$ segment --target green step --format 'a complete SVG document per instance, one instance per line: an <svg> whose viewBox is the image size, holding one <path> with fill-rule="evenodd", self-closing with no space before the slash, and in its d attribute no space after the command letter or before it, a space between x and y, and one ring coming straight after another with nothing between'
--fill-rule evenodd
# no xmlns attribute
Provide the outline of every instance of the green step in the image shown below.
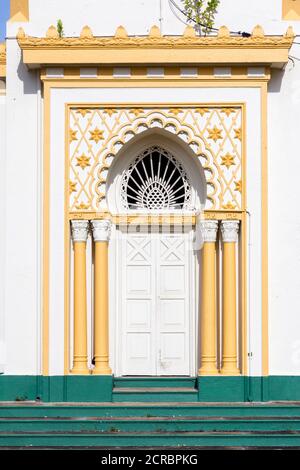
<svg viewBox="0 0 300 470"><path fill-rule="evenodd" d="M177 387L148 387L144 388L140 387L136 388L130 387L123 388L119 387L113 389L113 393L112 398L113 402L163 402L167 401L178 402L198 402L198 392L195 388Z"/></svg>
<svg viewBox="0 0 300 470"><path fill-rule="evenodd" d="M300 446L300 431L286 432L261 432L257 431L239 432L179 432L175 433L161 432L126 432L122 433L110 432L111 433L91 432L86 433L80 432L56 433L34 432L24 433L17 432L7 433L0 433L0 446L10 447L11 446L42 446L46 447L57 446L118 446L122 447L131 446L137 447L154 446L164 447L173 446L226 446L234 447L238 446L273 447L283 447Z"/></svg>
<svg viewBox="0 0 300 470"><path fill-rule="evenodd" d="M226 418L222 417L215 418L207 417L201 418L195 417L185 418L187 417L175 418L168 417L142 418L135 418L121 417L111 418L96 417L94 418L59 418L55 419L51 418L21 418L17 419L13 418L0 418L0 432L64 432L75 431L90 432L94 431L103 432L128 432L139 431L143 432L162 431L167 432L190 431L268 431L300 431L300 417L296 418L284 417L280 419L275 417L265 418L257 418L253 419L252 417L236 418L230 417Z"/></svg>
<svg viewBox="0 0 300 470"><path fill-rule="evenodd" d="M98 404L91 403L87 405L86 403L49 403L45 404L41 403L25 402L20 403L2 402L0 405L0 417L41 417L45 416L50 417L92 417L96 416L107 417L131 417L162 416L191 417L220 416L225 417L232 416L271 417L281 416L285 417L300 416L300 404L274 403L249 403L231 404L217 403L213 404L193 403L188 403L184 404L171 402L167 403L104 403Z"/></svg>
<svg viewBox="0 0 300 470"><path fill-rule="evenodd" d="M178 388L197 388L197 379L189 377L126 377L115 377L114 380L114 387L117 388L121 387L122 388L131 387L136 388L141 387L145 388L158 387L165 387L169 388L173 387Z"/></svg>

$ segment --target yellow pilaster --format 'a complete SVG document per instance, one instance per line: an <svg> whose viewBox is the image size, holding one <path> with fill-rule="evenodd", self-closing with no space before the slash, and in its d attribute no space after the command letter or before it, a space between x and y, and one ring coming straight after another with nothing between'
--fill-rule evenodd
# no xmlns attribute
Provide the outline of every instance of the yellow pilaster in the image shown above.
<svg viewBox="0 0 300 470"><path fill-rule="evenodd" d="M202 251L201 294L200 332L200 361L201 363L198 375L214 375L218 374L217 365L216 310L216 239L218 227L218 221L208 220L201 223L202 233L204 243Z"/></svg>
<svg viewBox="0 0 300 470"><path fill-rule="evenodd" d="M74 348L73 367L71 373L79 375L84 375L89 374L87 359L87 305L86 282L86 244L88 233L89 222L85 220L72 220L72 233L74 252Z"/></svg>
<svg viewBox="0 0 300 470"><path fill-rule="evenodd" d="M100 375L111 375L112 371L109 365L109 322L108 293L108 242L110 234L110 221L106 220L95 220L91 221L95 246L94 286L94 350L95 366L93 370L93 374Z"/></svg>
<svg viewBox="0 0 300 470"><path fill-rule="evenodd" d="M223 242L223 258L222 263L223 267L222 280L222 284L223 300L222 304L223 308L222 333L222 361L221 374L230 376L240 374L237 364L237 313L236 262L236 244L238 240L239 221L229 221L221 221L221 227Z"/></svg>
<svg viewBox="0 0 300 470"><path fill-rule="evenodd" d="M9 21L14 22L28 22L29 20L29 0L10 0L10 17Z"/></svg>

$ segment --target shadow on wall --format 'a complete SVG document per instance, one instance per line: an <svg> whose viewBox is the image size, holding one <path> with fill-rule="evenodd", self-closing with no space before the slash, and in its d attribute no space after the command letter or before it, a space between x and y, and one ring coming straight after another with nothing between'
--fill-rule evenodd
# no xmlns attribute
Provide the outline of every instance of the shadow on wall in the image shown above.
<svg viewBox="0 0 300 470"><path fill-rule="evenodd" d="M271 93L278 93L281 91L282 81L286 70L285 68L283 69L273 69L271 73L271 77L270 81L268 85L268 92Z"/></svg>
<svg viewBox="0 0 300 470"><path fill-rule="evenodd" d="M26 66L22 63L22 59L20 57L19 65L18 63L17 73L19 80L23 82L23 90L24 94L35 95L36 95L38 86L38 83L39 77L37 73L37 70L28 70Z"/></svg>

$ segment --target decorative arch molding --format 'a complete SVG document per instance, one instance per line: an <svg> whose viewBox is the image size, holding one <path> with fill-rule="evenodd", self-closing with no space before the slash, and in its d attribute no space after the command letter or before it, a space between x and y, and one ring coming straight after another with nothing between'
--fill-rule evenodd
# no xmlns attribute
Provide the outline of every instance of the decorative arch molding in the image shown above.
<svg viewBox="0 0 300 470"><path fill-rule="evenodd" d="M172 134L164 129L154 128L141 133L126 143L118 153L111 166L108 175L106 183L106 200L109 212L118 214L126 212L122 200L122 185L124 174L137 158L138 156L152 148L157 147L170 154L183 168L189 182L191 192L189 205L191 210L200 210L204 208L207 200L207 185L204 170L197 156L189 146L177 136Z"/></svg>
<svg viewBox="0 0 300 470"><path fill-rule="evenodd" d="M171 138L179 139L190 151L199 164L198 168L203 168L207 187L206 209L215 210L242 210L242 146L243 130L242 105L222 106L205 106L179 105L175 107L165 106L124 106L91 107L73 106L69 108L69 150L68 154L69 168L69 212L100 212L108 210L107 199L107 181L110 168L122 149L126 147L131 140L152 130L164 133Z"/></svg>

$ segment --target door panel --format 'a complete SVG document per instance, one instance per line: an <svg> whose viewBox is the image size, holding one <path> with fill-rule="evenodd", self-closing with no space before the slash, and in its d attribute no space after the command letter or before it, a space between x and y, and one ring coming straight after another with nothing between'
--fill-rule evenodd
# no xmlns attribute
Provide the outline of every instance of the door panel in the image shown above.
<svg viewBox="0 0 300 470"><path fill-rule="evenodd" d="M126 364L125 375L145 375L145 370L151 371L152 369L153 358L152 356L151 333L131 333L127 332L125 340L125 354L124 363ZM149 375L153 375L153 373Z"/></svg>
<svg viewBox="0 0 300 470"><path fill-rule="evenodd" d="M148 234L146 227L141 233L122 233L121 269L122 289L121 312L121 364L122 375L190 375L189 337L190 291L193 285L189 281L189 268L191 252L189 248L192 233L159 233L158 230Z"/></svg>
<svg viewBox="0 0 300 470"><path fill-rule="evenodd" d="M188 244L188 233L165 234L161 233L158 242L157 276L158 286L158 307L159 319L157 332L159 353L157 367L158 375L189 375L189 303L188 280L189 267Z"/></svg>

